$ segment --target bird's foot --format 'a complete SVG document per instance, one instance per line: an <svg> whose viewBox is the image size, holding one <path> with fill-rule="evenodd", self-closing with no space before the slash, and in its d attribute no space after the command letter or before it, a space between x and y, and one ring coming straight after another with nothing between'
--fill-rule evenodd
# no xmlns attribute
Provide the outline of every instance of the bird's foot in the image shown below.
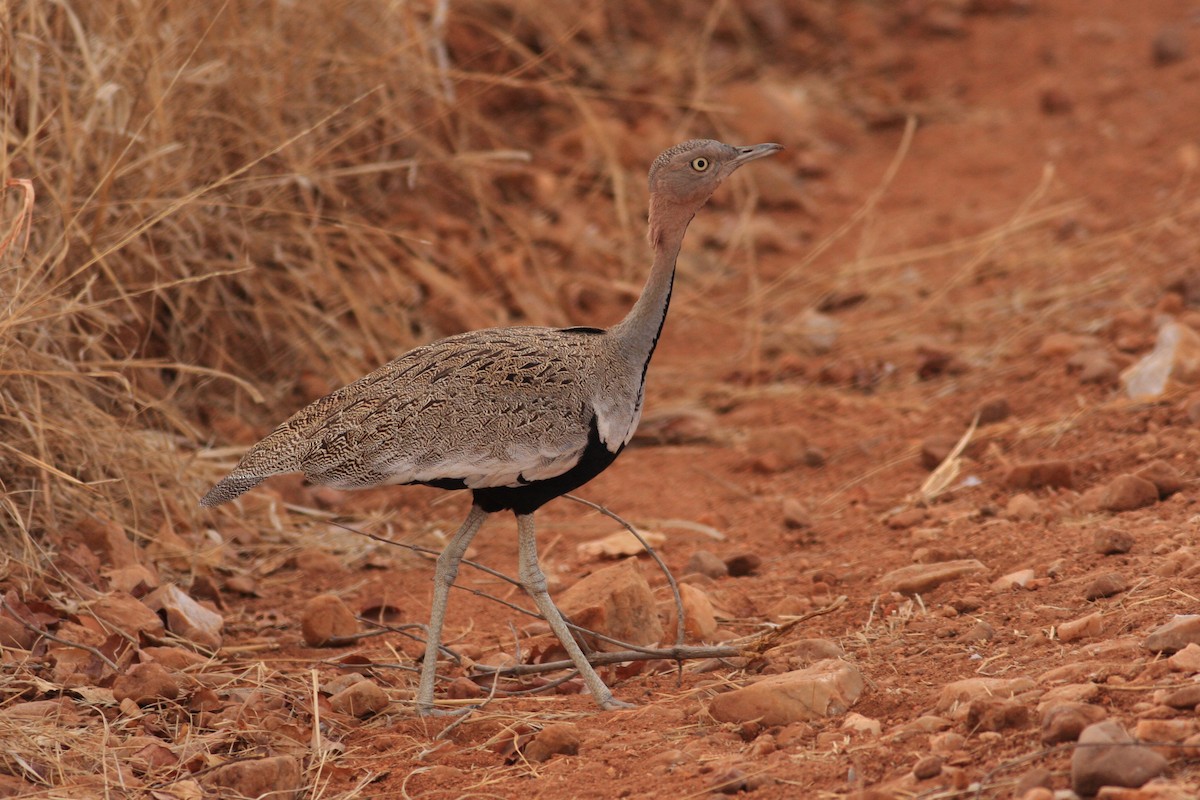
<svg viewBox="0 0 1200 800"><path fill-rule="evenodd" d="M478 706L474 705L456 708L441 708L437 707L431 705L418 705L417 710L418 715L424 717L456 717L463 716L478 708Z"/></svg>
<svg viewBox="0 0 1200 800"><path fill-rule="evenodd" d="M638 707L637 705L616 699L615 697L610 696L599 703L603 710L610 711L634 709Z"/></svg>

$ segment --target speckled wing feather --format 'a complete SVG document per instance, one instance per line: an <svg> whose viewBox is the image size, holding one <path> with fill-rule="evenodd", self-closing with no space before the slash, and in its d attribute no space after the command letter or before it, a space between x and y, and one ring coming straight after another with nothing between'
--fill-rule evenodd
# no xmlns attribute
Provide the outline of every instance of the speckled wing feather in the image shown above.
<svg viewBox="0 0 1200 800"><path fill-rule="evenodd" d="M461 482L467 488L513 486L559 475L578 463L594 419L606 444L615 450L631 436L640 403L614 407L612 397L639 398L640 379L607 345L605 334L593 329L557 329L522 327L473 331L419 347L297 412L249 451L235 469L203 498L204 505L216 505L237 496L273 474L300 471L315 483L344 488L423 482Z"/></svg>

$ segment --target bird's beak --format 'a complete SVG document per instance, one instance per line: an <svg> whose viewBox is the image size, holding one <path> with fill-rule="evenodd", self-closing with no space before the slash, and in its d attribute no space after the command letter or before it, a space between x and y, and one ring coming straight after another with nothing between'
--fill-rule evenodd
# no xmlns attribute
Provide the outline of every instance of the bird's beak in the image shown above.
<svg viewBox="0 0 1200 800"><path fill-rule="evenodd" d="M756 145L736 147L737 153L734 159L730 162L732 166L738 167L750 161L771 155L784 149L783 145L775 143L764 143Z"/></svg>

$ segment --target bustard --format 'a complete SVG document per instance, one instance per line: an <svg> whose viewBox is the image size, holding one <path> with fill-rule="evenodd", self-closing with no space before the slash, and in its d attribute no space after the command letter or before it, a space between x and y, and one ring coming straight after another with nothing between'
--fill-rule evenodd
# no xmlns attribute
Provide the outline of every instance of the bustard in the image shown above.
<svg viewBox="0 0 1200 800"><path fill-rule="evenodd" d="M723 180L742 165L783 149L776 143L737 147L711 140L689 140L660 153L649 170L649 240L655 254L647 283L627 317L607 330L588 328L509 327L467 332L421 346L300 410L247 452L235 469L204 496L202 506L215 506L235 498L274 474L302 471L310 482L346 489L392 484L416 484L473 491L471 512L437 559L431 612L417 698L418 713L433 713L435 671L449 591L468 545L489 514L509 509L517 516L519 579L570 657L595 700L605 709L624 707L590 665L549 596L537 556L533 514L543 504L586 483L610 465L629 442L641 416L645 376L668 310L677 258L689 222Z"/></svg>

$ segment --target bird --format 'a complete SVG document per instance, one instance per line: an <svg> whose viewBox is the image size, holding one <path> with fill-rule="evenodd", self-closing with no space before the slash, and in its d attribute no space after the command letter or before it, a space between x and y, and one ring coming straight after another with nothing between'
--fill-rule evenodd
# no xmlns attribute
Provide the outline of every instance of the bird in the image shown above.
<svg viewBox="0 0 1200 800"><path fill-rule="evenodd" d="M674 145L657 156L649 170L648 240L654 256L644 288L625 318L610 327L499 327L462 333L419 346L300 410L246 452L234 469L206 492L200 505L211 508L232 500L275 474L302 472L310 483L344 489L417 484L472 492L470 512L436 560L432 604L416 698L419 715L435 714L436 667L449 593L468 545L491 513L513 512L518 529L518 579L570 658L595 702L604 710L632 707L616 697L590 664L549 595L537 554L533 514L548 501L578 488L609 467L630 442L642 414L646 375L667 315L679 253L690 222L722 182L739 167L784 149L777 143L737 146L707 139L693 139Z"/></svg>

